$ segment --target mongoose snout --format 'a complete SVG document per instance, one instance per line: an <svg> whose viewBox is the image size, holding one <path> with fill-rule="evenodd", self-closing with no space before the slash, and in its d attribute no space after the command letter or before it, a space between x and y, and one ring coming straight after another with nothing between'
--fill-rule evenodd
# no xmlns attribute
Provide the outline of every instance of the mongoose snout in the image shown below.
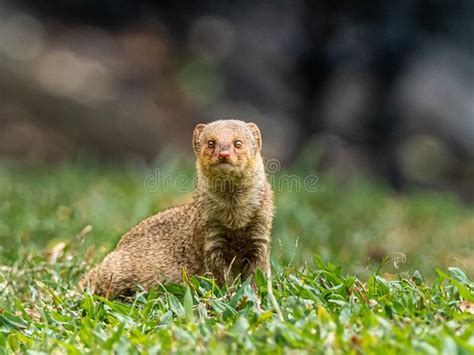
<svg viewBox="0 0 474 355"><path fill-rule="evenodd" d="M183 269L190 275L201 275L210 273L221 285L239 276L246 278L258 269L267 272L269 267L270 236L273 214L273 193L267 179L261 155L262 141L260 131L256 124L235 120L220 120L205 124L198 124L194 130L192 144L196 159L197 180L192 202L186 205L170 208L146 219L134 227L122 237L115 250L106 256L102 262L88 273L79 283L82 288L89 287L91 291L104 295L116 296L130 294L139 285L148 289L166 281L180 282Z"/></svg>

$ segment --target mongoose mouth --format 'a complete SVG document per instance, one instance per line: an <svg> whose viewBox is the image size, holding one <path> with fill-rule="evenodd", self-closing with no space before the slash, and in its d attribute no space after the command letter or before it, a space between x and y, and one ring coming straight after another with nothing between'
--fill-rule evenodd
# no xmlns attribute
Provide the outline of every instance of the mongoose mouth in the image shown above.
<svg viewBox="0 0 474 355"><path fill-rule="evenodd" d="M212 175L224 176L228 175L232 175L236 170L236 165L233 164L229 162L216 162L210 166L210 170Z"/></svg>
<svg viewBox="0 0 474 355"><path fill-rule="evenodd" d="M233 166L235 165L227 161L220 161L218 162L217 162L211 165L214 167L231 168L235 167Z"/></svg>

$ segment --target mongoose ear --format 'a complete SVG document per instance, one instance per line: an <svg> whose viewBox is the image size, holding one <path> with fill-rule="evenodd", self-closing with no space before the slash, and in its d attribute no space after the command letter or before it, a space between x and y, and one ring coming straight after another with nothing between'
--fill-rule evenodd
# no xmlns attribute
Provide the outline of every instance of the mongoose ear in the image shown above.
<svg viewBox="0 0 474 355"><path fill-rule="evenodd" d="M193 149L196 155L198 155L199 151L200 137L203 130L206 125L204 124L197 124L194 130L193 137Z"/></svg>
<svg viewBox="0 0 474 355"><path fill-rule="evenodd" d="M262 147L262 140L260 131L257 125L256 124L251 122L252 123L247 123L248 128L249 127L253 134L255 139L256 145L256 151L259 153Z"/></svg>

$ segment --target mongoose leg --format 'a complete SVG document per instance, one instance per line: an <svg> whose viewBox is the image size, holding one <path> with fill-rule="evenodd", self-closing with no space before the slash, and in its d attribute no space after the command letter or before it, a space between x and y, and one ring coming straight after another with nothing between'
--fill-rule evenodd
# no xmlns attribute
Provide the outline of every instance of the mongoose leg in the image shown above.
<svg viewBox="0 0 474 355"><path fill-rule="evenodd" d="M213 245L206 248L205 255L205 260L206 268L214 277L216 281L219 285L228 284L229 280L229 266L225 259L225 254L222 246L218 245Z"/></svg>
<svg viewBox="0 0 474 355"><path fill-rule="evenodd" d="M246 238L248 242L246 250L246 254L243 259L244 265L242 272L242 278L245 279L252 274L254 274L258 268L266 275L269 267L270 267L269 262L270 225L264 219L260 222L257 217L257 222L250 227L247 232L249 236Z"/></svg>

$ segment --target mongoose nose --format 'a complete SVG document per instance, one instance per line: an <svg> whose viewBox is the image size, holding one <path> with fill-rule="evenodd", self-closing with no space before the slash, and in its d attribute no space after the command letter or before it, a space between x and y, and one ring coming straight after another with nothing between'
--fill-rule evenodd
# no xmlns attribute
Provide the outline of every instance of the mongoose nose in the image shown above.
<svg viewBox="0 0 474 355"><path fill-rule="evenodd" d="M219 152L218 158L221 160L224 160L228 158L230 156L230 152L226 150Z"/></svg>

